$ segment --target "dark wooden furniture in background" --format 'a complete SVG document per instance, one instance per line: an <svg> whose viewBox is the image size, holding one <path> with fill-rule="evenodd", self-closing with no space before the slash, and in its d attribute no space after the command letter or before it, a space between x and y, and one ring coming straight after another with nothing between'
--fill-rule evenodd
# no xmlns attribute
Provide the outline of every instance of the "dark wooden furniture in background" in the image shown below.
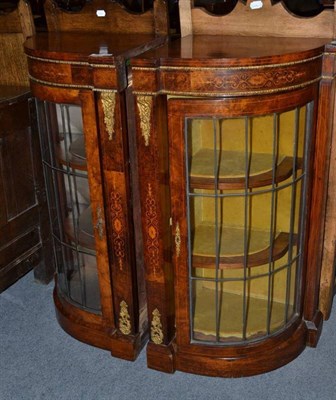
<svg viewBox="0 0 336 400"><path fill-rule="evenodd" d="M0 165L0 293L33 267L35 279L46 284L52 279L54 273L48 216L42 169L38 136L36 128L34 108L30 104L30 95L26 60L23 49L24 38L33 34L34 28L29 7L25 1L19 1L18 8L8 13L0 13Z"/></svg>
<svg viewBox="0 0 336 400"><path fill-rule="evenodd" d="M97 0L85 5L79 13L68 13L57 8L53 2L47 0L45 7L49 33L37 35L26 42L25 49L28 59L31 88L37 102L39 129L43 154L42 155L49 199L49 210L56 256L57 276L54 297L58 321L65 330L79 340L110 350L113 356L134 360L147 339L147 320L141 232L137 188L135 179L136 165L128 135L128 126L132 129L132 117L127 120L126 105L128 94L127 59L144 51L163 44L167 38L168 29L165 3L160 0L155 1L154 9L142 14L129 13L117 3Z"/></svg>
<svg viewBox="0 0 336 400"><path fill-rule="evenodd" d="M117 2L112 2L108 0L94 0L85 4L79 12L67 12L57 7L56 2L52 0L45 0L45 12L48 31L86 32L90 31L96 33L133 34L145 34L168 35L168 24L167 7L163 0L153 1L153 8L143 13L128 12L127 9Z"/></svg>
<svg viewBox="0 0 336 400"><path fill-rule="evenodd" d="M272 6L270 1L259 2L263 8L252 10L250 0L244 5L240 1L230 15L219 17L191 7L189 0L180 0L181 27L183 38L132 59L131 65L137 124L137 140L150 341L147 347L148 366L166 372L183 371L214 376L244 376L258 374L280 367L297 357L307 345L316 346L324 322L319 307L319 287L328 174L333 115L336 47L331 43L334 33L334 11L325 11L313 19L298 19L287 12L281 3Z"/></svg>

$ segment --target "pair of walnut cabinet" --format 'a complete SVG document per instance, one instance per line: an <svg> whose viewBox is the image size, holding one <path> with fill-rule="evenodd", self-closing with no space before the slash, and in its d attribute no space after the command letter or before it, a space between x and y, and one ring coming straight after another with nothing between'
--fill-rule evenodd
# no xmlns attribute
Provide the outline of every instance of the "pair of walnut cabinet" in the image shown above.
<svg viewBox="0 0 336 400"><path fill-rule="evenodd" d="M149 367L168 372L178 370L213 376L245 376L266 372L290 362L308 345L316 346L322 327L322 315L318 308L320 228L324 201L321 195L328 166L327 153L332 131L331 117L334 99L335 46L322 39L256 38L209 36L190 36L164 44L164 38L145 36L50 34L29 39L25 45L33 94L36 98L42 151L55 253L58 267L54 297L59 322L66 331L82 341L110 350L114 356L133 360L149 336L147 358Z"/></svg>

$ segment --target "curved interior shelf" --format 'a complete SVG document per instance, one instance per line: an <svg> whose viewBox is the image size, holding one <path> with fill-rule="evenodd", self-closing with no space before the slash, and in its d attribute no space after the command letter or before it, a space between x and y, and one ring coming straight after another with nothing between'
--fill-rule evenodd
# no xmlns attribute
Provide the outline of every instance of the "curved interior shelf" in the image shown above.
<svg viewBox="0 0 336 400"><path fill-rule="evenodd" d="M56 157L60 164L71 167L69 168L85 171L87 170L87 163L86 158L84 136L81 134L73 134L73 140L69 146L68 152L65 149L65 142L63 139L56 147Z"/></svg>
<svg viewBox="0 0 336 400"><path fill-rule="evenodd" d="M219 303L221 312L218 320L219 336L219 341L236 340L241 341L243 322L242 307L244 299L242 294L231 293L223 291L219 295ZM216 291L205 287L201 287L196 290L196 296L194 320L194 328L193 337L197 340L216 342L216 320L215 316L216 304ZM246 326L246 337L250 339L265 335L267 324L267 311L269 305L267 299L253 297L251 296L246 298L247 306L250 310ZM277 302L273 300L271 304L272 309L271 330L275 329L285 323L285 311L286 307L285 303Z"/></svg>
<svg viewBox="0 0 336 400"><path fill-rule="evenodd" d="M64 227L66 235L72 242L77 244L83 247L91 250L95 250L95 245L94 230L92 220L92 214L91 207L87 207L80 215L78 221L74 220L72 213L69 213L64 223Z"/></svg>
<svg viewBox="0 0 336 400"><path fill-rule="evenodd" d="M243 268L245 259L244 256L244 229L235 227L222 227L221 232L217 235L220 242L219 257L219 269L226 269ZM196 228L193 235L192 251L192 265L196 268L216 268L215 237L215 230L213 225L200 224ZM250 232L250 235L247 262L247 267L253 267L263 265L269 263L270 245L270 233L267 231L256 230ZM274 261L281 258L288 251L290 234L281 232L276 234L273 244L273 251L272 260ZM293 242L296 243L296 235L294 235Z"/></svg>
<svg viewBox="0 0 336 400"><path fill-rule="evenodd" d="M190 176L190 184L191 188L208 189L215 189L214 165L218 164L218 190L229 189L244 189L246 180L245 176L246 172L246 161L244 152L232 151L217 151L216 156L214 150L208 149L201 149L191 157ZM251 188L266 186L272 184L273 174L273 159L272 154L260 153L252 153L249 170L248 187ZM275 176L275 184L287 179L293 174L293 157L279 156ZM302 168L302 159L298 158L296 164L298 169Z"/></svg>

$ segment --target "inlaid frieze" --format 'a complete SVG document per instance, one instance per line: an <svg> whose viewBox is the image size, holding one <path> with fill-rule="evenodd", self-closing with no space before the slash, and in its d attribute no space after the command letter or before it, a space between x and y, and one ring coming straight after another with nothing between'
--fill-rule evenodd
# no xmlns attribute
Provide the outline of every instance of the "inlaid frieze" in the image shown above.
<svg viewBox="0 0 336 400"><path fill-rule="evenodd" d="M125 260L125 220L123 210L123 200L121 195L118 191L113 191L110 196L110 209L112 221L112 230L113 250L119 269L123 271L123 267Z"/></svg>
<svg viewBox="0 0 336 400"><path fill-rule="evenodd" d="M273 66L264 66L249 68L195 68L169 68L161 70L162 80L161 92L177 94L184 92L198 93L206 95L211 93L223 95L230 95L259 94L277 92L306 86L315 82L320 79L321 65L321 57L306 62L289 64L285 66L276 68Z"/></svg>

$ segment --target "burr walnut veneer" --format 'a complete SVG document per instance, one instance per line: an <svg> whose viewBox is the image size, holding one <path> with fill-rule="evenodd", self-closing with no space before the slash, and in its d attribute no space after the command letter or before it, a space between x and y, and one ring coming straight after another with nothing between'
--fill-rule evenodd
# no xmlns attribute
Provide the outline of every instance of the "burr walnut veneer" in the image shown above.
<svg viewBox="0 0 336 400"><path fill-rule="evenodd" d="M147 323L142 260L141 253L135 251L135 241L141 242L140 229L134 230L137 206L133 215L132 206L137 204L136 182L130 188L131 176L126 111L127 86L126 59L165 41L165 36L157 37L153 34L124 35L118 34L96 34L91 33L54 33L37 35L26 42L25 49L28 59L31 89L36 99L44 169L47 186L50 219L53 232L55 255L57 263L57 283L54 293L57 316L62 327L79 340L110 350L114 356L129 359L136 357L147 336ZM134 163L131 156L132 168Z"/></svg>
<svg viewBox="0 0 336 400"><path fill-rule="evenodd" d="M321 234L329 146L332 132L331 120L334 100L335 48L328 39L319 39L190 35L134 58L131 63L137 125L137 143L150 339L147 348L148 367L168 372L178 370L213 376L244 376L262 373L280 367L297 357L307 345L316 347L324 320L318 308Z"/></svg>

